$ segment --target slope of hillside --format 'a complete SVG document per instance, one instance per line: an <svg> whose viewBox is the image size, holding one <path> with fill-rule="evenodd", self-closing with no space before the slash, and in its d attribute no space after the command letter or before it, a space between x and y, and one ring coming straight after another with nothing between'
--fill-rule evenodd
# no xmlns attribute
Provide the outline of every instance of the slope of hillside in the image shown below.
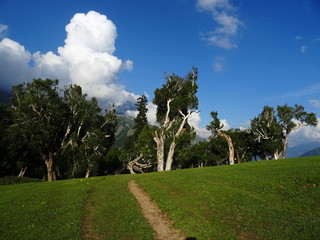
<svg viewBox="0 0 320 240"><path fill-rule="evenodd" d="M199 240L206 239L317 239L320 234L320 157L307 157L274 161L261 161L225 166L180 170L168 172L142 174L138 175L123 175L85 179L77 179L54 182L31 183L5 186L0 186L0 239L133 239L152 239L152 230L140 213L139 205L128 190L128 181L135 180L161 208L173 222L175 228L179 229L188 237Z"/></svg>

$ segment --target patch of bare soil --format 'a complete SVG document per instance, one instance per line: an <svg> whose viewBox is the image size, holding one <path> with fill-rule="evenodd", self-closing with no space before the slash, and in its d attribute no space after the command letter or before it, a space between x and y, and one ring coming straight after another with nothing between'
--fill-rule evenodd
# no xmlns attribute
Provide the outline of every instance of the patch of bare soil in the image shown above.
<svg viewBox="0 0 320 240"><path fill-rule="evenodd" d="M100 237L95 233L91 223L91 221L93 217L92 210L93 212L93 204L92 202L96 200L95 198L89 199L91 197L90 195L91 191L89 191L87 192L89 196L85 199L84 208L84 212L85 214L83 218L82 231L82 239L85 240L100 240Z"/></svg>
<svg viewBox="0 0 320 240"><path fill-rule="evenodd" d="M187 238L184 235L180 230L173 228L172 223L168 218L164 212L160 209L156 202L152 200L144 190L134 181L131 181L127 184L130 191L138 201L140 205L143 216L147 219L149 223L154 230L156 234L157 239L162 240L183 240Z"/></svg>
<svg viewBox="0 0 320 240"><path fill-rule="evenodd" d="M258 235L254 234L256 233L248 232L244 232L240 234L239 239L242 240L255 240L259 239Z"/></svg>

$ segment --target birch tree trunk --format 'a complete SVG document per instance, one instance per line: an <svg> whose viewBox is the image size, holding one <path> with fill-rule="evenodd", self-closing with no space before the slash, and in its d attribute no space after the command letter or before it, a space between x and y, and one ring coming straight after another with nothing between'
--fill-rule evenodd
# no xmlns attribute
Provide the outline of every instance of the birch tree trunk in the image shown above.
<svg viewBox="0 0 320 240"><path fill-rule="evenodd" d="M175 150L176 144L175 140L173 140L170 145L170 146L167 158L166 164L165 171L171 171L173 160L173 158Z"/></svg>
<svg viewBox="0 0 320 240"><path fill-rule="evenodd" d="M163 132L163 131L160 130L160 134L157 129L154 133L153 138L154 136L154 141L156 142L157 146L157 171L159 172L164 171L164 150L165 136Z"/></svg>
<svg viewBox="0 0 320 240"><path fill-rule="evenodd" d="M27 169L27 167L24 167L23 169L22 167L17 177L24 177L24 175Z"/></svg>
<svg viewBox="0 0 320 240"><path fill-rule="evenodd" d="M90 176L90 172L91 172L89 168L88 168L86 172L85 178L89 178Z"/></svg>
<svg viewBox="0 0 320 240"><path fill-rule="evenodd" d="M170 146L167 158L165 171L171 171L173 160L174 155L176 146L176 142L175 138L180 136L183 133L185 124L186 124L188 119L192 113L189 109L188 112L188 114L186 115L182 113L183 112L179 110L179 112L183 117L183 119L170 145Z"/></svg>
<svg viewBox="0 0 320 240"><path fill-rule="evenodd" d="M49 152L48 156L45 157L45 162L47 169L47 177L48 181L55 181L56 179L55 173L53 169L53 156L54 154L50 152Z"/></svg>
<svg viewBox="0 0 320 240"><path fill-rule="evenodd" d="M219 130L219 129L215 130L217 131L218 135L222 137L226 140L228 144L229 154L229 163L230 165L234 165L234 148L231 137L225 133Z"/></svg>
<svg viewBox="0 0 320 240"><path fill-rule="evenodd" d="M289 135L290 134L286 133L284 143L282 155L282 158L285 159L286 157L287 146L288 142Z"/></svg>

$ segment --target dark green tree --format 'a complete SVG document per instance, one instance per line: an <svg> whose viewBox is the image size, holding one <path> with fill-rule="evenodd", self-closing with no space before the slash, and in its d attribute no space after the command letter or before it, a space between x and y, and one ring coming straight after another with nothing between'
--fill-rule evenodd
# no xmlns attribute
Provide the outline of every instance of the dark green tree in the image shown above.
<svg viewBox="0 0 320 240"><path fill-rule="evenodd" d="M251 122L251 132L254 136L255 140L258 144L259 150L259 157L262 158L268 159L268 160L273 158L278 159L281 152L283 148L282 138L283 140L282 126L277 122L276 114L274 108L268 106L264 106L263 110L259 116L254 118Z"/></svg>
<svg viewBox="0 0 320 240"><path fill-rule="evenodd" d="M134 120L135 124L133 128L134 132L135 138L137 138L145 126L148 125L147 115L146 114L148 110L147 107L147 99L145 95L140 96L142 97L138 97L136 105L138 113L135 119Z"/></svg>
<svg viewBox="0 0 320 240"><path fill-rule="evenodd" d="M196 96L197 89L198 87L196 81L198 77L198 72L196 68L193 68L186 77L180 77L174 74L168 75L166 77L166 83L162 85L162 88L155 89L153 102L157 107L157 120L161 126L153 133L153 138L157 145L157 171L169 171L171 170L178 138L187 130L188 120L193 111L197 110L198 104L198 99ZM165 146L168 142L169 147L167 153L165 153Z"/></svg>
<svg viewBox="0 0 320 240"><path fill-rule="evenodd" d="M98 102L95 98L87 99L87 95L82 93L81 87L76 85L70 85L65 88L64 93L64 103L68 106L69 114L67 128L64 137L62 147L62 158L63 162L65 158L69 160L68 167L64 170L66 171L65 176L77 177L95 175L104 171L101 168L108 152L115 140L116 122L116 116L114 111L106 111L104 115L100 114L101 110L98 106Z"/></svg>
<svg viewBox="0 0 320 240"><path fill-rule="evenodd" d="M240 130L242 129L231 129L227 131L227 136L228 134L231 138L233 143L235 154L235 158L238 163L244 162L251 161L252 157L252 143L250 133L248 129Z"/></svg>
<svg viewBox="0 0 320 240"><path fill-rule="evenodd" d="M58 80L52 80L48 79L44 80L38 79L34 79L32 83L21 84L13 87L13 93L14 97L11 99L10 106L13 116L13 123L10 130L18 133L19 137L27 146L27 150L36 152L41 158L46 165L48 182L56 179L55 169L55 159L62 145L68 118L67 117L68 112L67 107L63 102L58 90Z"/></svg>
<svg viewBox="0 0 320 240"><path fill-rule="evenodd" d="M8 108L5 104L0 101L0 177L10 174L15 174L16 166L15 162L11 160L8 153L9 151L9 145L10 143L8 137L8 129L11 124L12 118L12 117Z"/></svg>
<svg viewBox="0 0 320 240"><path fill-rule="evenodd" d="M296 104L294 107L290 107L286 104L282 106L278 106L277 109L278 120L282 128L284 135L284 140L283 144L282 157L284 158L286 157L286 153L289 136L290 133L294 130L298 129L303 126L316 126L318 122L315 113L308 113L305 111L303 106L299 105Z"/></svg>
<svg viewBox="0 0 320 240"><path fill-rule="evenodd" d="M143 95L138 98L136 104L138 112L137 116L134 120L135 124L133 127L133 134L126 139L125 147L122 152L122 158L124 162L124 166L126 166L121 169L125 170L125 169L129 170L131 174L135 174L137 172L143 173L145 169L147 170L154 165L154 143L152 137L151 130L148 124L147 118L146 114L148 110L147 107L147 98Z"/></svg>
<svg viewBox="0 0 320 240"><path fill-rule="evenodd" d="M234 163L234 153L235 155L234 146L232 140L230 136L227 132L227 131L222 130L224 126L218 117L218 113L213 111L211 113L212 120L206 128L212 132L213 136L218 136L224 138L228 145L229 163L231 165L235 164Z"/></svg>

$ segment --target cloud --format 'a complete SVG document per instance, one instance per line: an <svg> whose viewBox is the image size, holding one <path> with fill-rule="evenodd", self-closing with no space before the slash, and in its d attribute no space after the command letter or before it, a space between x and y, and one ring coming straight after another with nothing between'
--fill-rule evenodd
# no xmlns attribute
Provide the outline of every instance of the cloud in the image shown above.
<svg viewBox="0 0 320 240"><path fill-rule="evenodd" d="M223 123L223 127L222 130L229 130L230 129L230 125L228 123L226 119L221 119L220 121L222 125Z"/></svg>
<svg viewBox="0 0 320 240"><path fill-rule="evenodd" d="M190 117L189 116L188 122L190 125L190 126L194 127L195 131L196 131L197 135L205 139L209 139L210 135L211 137L211 132L207 130L206 129L199 126L201 122L200 112L193 112Z"/></svg>
<svg viewBox="0 0 320 240"><path fill-rule="evenodd" d="M304 37L297 35L299 36L295 36L295 39L299 41L300 40Z"/></svg>
<svg viewBox="0 0 320 240"><path fill-rule="evenodd" d="M300 51L301 49L301 53L305 53L307 48L307 46L301 46Z"/></svg>
<svg viewBox="0 0 320 240"><path fill-rule="evenodd" d="M147 115L148 123L151 125L158 125L156 118L157 106L152 103L153 102L148 102L147 104L147 108L148 110L146 114ZM125 115L135 118L137 116L138 112L137 110L126 110L125 113Z"/></svg>
<svg viewBox="0 0 320 240"><path fill-rule="evenodd" d="M291 147L298 146L296 145L306 144L314 142L319 142L320 144L320 118L318 118L318 125L316 126L308 126L302 127L292 132L289 136L289 140L288 145Z"/></svg>
<svg viewBox="0 0 320 240"><path fill-rule="evenodd" d="M4 38L0 43L0 79L1 77L0 85L0 89L3 89L7 91L10 90L11 86L26 81L26 79L32 79L35 73L35 69L31 68L29 64L32 57L31 53L26 50L23 46L18 43L7 38Z"/></svg>
<svg viewBox="0 0 320 240"><path fill-rule="evenodd" d="M320 37L316 38L311 41L320 41Z"/></svg>
<svg viewBox="0 0 320 240"><path fill-rule="evenodd" d="M316 84L316 85L309 86L301 90L295 92L289 93L279 96L279 97L283 98L292 97L296 97L312 95L312 94L319 93L320 91L320 84ZM275 97L274 95L273 97Z"/></svg>
<svg viewBox="0 0 320 240"><path fill-rule="evenodd" d="M319 100L311 99L313 100L309 100L309 102L311 105L312 106L316 108L320 108L320 101Z"/></svg>
<svg viewBox="0 0 320 240"><path fill-rule="evenodd" d="M229 0L197 0L197 6L200 11L209 11L215 21L219 26L214 30L205 34L203 34L203 38L213 45L226 49L236 48L238 46L232 41L237 36L239 32L239 28L243 26L243 23L234 15L235 9L229 2Z"/></svg>
<svg viewBox="0 0 320 240"><path fill-rule="evenodd" d="M3 24L0 24L0 38L3 38L5 36L8 29L8 26Z"/></svg>
<svg viewBox="0 0 320 240"><path fill-rule="evenodd" d="M224 63L225 59L222 57L218 57L214 60L213 67L215 72L222 72L224 67Z"/></svg>
<svg viewBox="0 0 320 240"><path fill-rule="evenodd" d="M123 61L115 56L114 56L117 33L115 24L105 16L94 11L91 11L86 14L82 13L75 14L66 27L66 31L67 35L64 46L58 47L58 55L51 51L44 54L40 52L32 54L25 49L21 44L9 39L3 39L0 43L0 75L6 87L14 85L21 82L30 81L34 78L56 78L60 79L61 85L71 84L79 84L88 95L97 97L104 106L110 105L114 103L118 105L129 103L135 103L138 96L125 90L125 88L116 81L116 77L119 72L125 70L131 70L134 63L130 60Z"/></svg>

